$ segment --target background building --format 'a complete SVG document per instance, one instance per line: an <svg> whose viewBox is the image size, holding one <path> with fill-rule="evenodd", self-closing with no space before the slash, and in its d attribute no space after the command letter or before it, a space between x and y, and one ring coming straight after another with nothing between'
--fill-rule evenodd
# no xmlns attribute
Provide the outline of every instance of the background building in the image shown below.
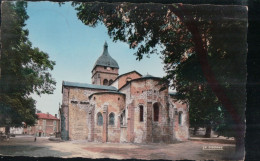
<svg viewBox="0 0 260 161"><path fill-rule="evenodd" d="M37 113L38 119L36 124L34 125L36 126L27 126L27 127L24 131L25 134L35 135L39 137L44 136L49 136L54 135L59 132L60 132L60 119L57 118L57 115L54 116L48 113L47 114L43 113Z"/></svg>

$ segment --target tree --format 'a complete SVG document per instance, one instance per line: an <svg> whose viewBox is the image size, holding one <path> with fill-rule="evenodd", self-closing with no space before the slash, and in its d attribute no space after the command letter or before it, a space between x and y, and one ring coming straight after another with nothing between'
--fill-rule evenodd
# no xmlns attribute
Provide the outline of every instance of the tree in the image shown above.
<svg viewBox="0 0 260 161"><path fill-rule="evenodd" d="M35 114L35 101L29 95L35 92L39 95L42 94L51 94L55 88L53 87L56 83L52 77L49 71L53 69L55 62L50 60L48 54L41 51L37 48L33 48L31 43L28 39L29 31L24 27L26 26L25 21L29 18L26 12L27 2L4 2L2 5L2 20L1 29L2 47L0 67L1 68L0 83L0 126L4 126L8 127L13 126L21 126L23 121L28 125L34 125L37 116Z"/></svg>
<svg viewBox="0 0 260 161"><path fill-rule="evenodd" d="M223 119L221 114L223 113L220 108L221 105L216 96L211 89L206 80L204 76L197 58L196 54L193 54L184 62L178 65L174 71L176 78L175 86L176 86L179 92L177 93L176 97L180 99L187 99L189 103L189 109L190 127L194 127L194 136L196 131L199 127L206 127L205 137L211 137L211 129L213 128L215 129L218 123Z"/></svg>
<svg viewBox="0 0 260 161"><path fill-rule="evenodd" d="M94 27L100 22L104 24L108 30L108 34L112 37L114 41L122 41L128 43L130 48L137 48L136 56L139 61L145 55L149 55L153 53L157 53L156 48L159 44L164 48L161 52L165 65L165 70L167 74L164 79L170 81L172 86L176 88L178 98L191 103L191 108L198 108L210 112L212 119L218 114L214 112L219 110L223 117L231 116L232 120L224 119L224 124L232 124L232 129L235 133L237 151L244 150L244 131L245 123L244 119L246 70L245 68L246 46L247 11L245 7L241 6L184 5L180 4L166 5L118 3L109 4L101 3L72 3L76 7L78 18L85 24ZM207 112L203 112L201 117L205 118ZM197 71L193 70L195 66L199 67ZM206 98L198 102L197 98ZM201 105L199 108L197 102Z"/></svg>

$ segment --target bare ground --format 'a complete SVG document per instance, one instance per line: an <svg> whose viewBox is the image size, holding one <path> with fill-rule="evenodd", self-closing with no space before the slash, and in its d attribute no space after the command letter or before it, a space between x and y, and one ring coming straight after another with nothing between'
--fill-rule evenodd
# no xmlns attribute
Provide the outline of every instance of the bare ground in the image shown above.
<svg viewBox="0 0 260 161"><path fill-rule="evenodd" d="M206 139L197 137L193 137L188 141L184 142L180 142L173 144L145 144L115 143L104 143L88 142L84 140L80 141L68 141L64 142L56 141L51 141L46 137L38 137L36 142L34 142L34 137L30 136L18 136L11 138L7 141L0 141L0 155L11 156L22 156L45 157L53 157L70 158L74 157L91 158L102 158L125 159L143 159L148 160L155 159L178 160L186 159L193 160L204 160L208 159L221 160L233 160L235 156L235 147L234 140L230 139L222 138L216 138ZM204 149L208 147L212 148L214 149Z"/></svg>

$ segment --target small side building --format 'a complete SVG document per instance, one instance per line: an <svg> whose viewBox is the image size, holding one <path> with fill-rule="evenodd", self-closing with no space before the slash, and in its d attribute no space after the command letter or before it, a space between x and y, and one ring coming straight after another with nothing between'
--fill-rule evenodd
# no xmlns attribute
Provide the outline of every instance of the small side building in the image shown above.
<svg viewBox="0 0 260 161"><path fill-rule="evenodd" d="M26 133L31 135L35 135L39 137L46 136L50 136L55 134L59 132L60 132L60 119L56 117L58 116L56 115L54 116L48 113L37 113L38 119L36 124L34 125L36 126L27 126L26 131Z"/></svg>

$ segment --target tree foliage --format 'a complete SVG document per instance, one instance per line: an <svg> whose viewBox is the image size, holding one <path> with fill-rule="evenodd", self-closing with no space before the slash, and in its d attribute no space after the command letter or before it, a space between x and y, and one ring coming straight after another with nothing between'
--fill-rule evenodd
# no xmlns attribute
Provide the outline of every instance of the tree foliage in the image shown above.
<svg viewBox="0 0 260 161"><path fill-rule="evenodd" d="M50 60L48 54L41 51L37 48L32 47L32 43L28 39L29 30L25 29L26 26L25 22L29 17L26 12L27 2L4 2L2 5L2 12L1 37L2 47L0 67L1 67L0 88L0 95L1 117L0 125L16 126L20 126L23 121L30 125L33 125L36 118L35 111L35 101L29 95L35 92L39 95L42 94L51 94L55 88L53 87L56 83L49 72L53 69L55 62Z"/></svg>

